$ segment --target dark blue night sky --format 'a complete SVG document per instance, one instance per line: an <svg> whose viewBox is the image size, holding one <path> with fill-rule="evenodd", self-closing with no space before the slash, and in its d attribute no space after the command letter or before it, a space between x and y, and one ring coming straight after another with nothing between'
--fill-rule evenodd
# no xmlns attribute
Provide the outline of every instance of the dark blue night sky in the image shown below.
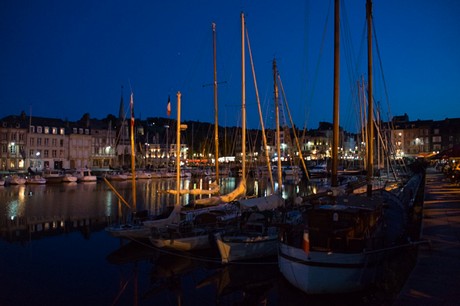
<svg viewBox="0 0 460 306"><path fill-rule="evenodd" d="M118 114L122 85L125 107L129 106L129 93L133 91L136 118L166 117L166 105L169 94L172 101L172 117L176 117L175 98L177 90L182 92L182 119L212 122L214 117L213 92L213 68L211 23L215 21L217 28L217 72L219 84L219 124L229 126L240 125L241 85L241 63L240 12L244 12L255 68L259 94L267 126L272 125L273 92L272 60L276 58L289 109L295 124L300 127L316 128L319 121L332 121L333 1L268 0L248 1L182 0L160 1L83 0L51 1L2 0L0 4L0 117L25 111L29 115L78 120L87 112L94 118L104 118L109 114ZM460 2L456 0L374 0L374 22L376 34L374 41L375 100L380 102L383 119L407 113L411 120L422 119L440 120L460 116ZM360 77L367 78L365 31L365 0L342 1L341 113L340 124L351 130L358 127L354 86ZM249 127L259 128L256 99L248 50L246 56L246 97ZM290 118L285 110L286 122Z"/></svg>

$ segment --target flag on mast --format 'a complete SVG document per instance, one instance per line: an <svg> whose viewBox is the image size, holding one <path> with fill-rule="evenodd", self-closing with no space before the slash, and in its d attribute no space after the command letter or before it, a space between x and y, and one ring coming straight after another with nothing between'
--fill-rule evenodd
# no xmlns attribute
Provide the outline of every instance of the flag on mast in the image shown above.
<svg viewBox="0 0 460 306"><path fill-rule="evenodd" d="M171 114L171 107L170 96L168 96L167 111L167 116L169 117Z"/></svg>

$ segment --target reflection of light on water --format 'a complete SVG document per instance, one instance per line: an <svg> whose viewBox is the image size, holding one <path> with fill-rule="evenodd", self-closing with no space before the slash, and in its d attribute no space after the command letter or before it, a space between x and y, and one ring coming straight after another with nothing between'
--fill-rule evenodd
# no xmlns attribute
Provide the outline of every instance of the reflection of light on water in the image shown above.
<svg viewBox="0 0 460 306"><path fill-rule="evenodd" d="M105 212L106 216L110 216L112 212L112 203L114 202L113 197L114 199L114 194L112 192L108 192L106 193L105 204Z"/></svg>
<svg viewBox="0 0 460 306"><path fill-rule="evenodd" d="M25 205L25 187L24 185L20 185L19 187L18 185L18 195L17 199L13 200L10 201L7 205L8 218L12 219L13 221L15 217L22 216L24 215Z"/></svg>

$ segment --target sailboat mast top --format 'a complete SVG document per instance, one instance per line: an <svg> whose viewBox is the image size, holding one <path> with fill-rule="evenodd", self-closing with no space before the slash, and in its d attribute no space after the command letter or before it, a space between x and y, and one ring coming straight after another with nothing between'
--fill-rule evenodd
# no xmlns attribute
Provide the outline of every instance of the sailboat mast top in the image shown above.
<svg viewBox="0 0 460 306"><path fill-rule="evenodd" d="M334 76L333 99L333 129L332 152L332 158L331 181L331 187L338 187L338 178L337 174L338 166L338 157L339 135L339 103L340 81L340 45L339 47L340 39L340 0L335 0L334 25Z"/></svg>
<svg viewBox="0 0 460 306"><path fill-rule="evenodd" d="M216 24L212 22L213 42L213 71L214 71L213 75L214 103L214 134L215 156L215 162L216 170L215 168L216 177L216 181L219 182L219 164L218 160L219 156L219 147L218 124L218 101L217 88L218 84L217 79L217 62L216 39Z"/></svg>
<svg viewBox="0 0 460 306"><path fill-rule="evenodd" d="M366 5L367 33L368 61L368 122L367 130L368 128L367 149L367 195L370 196L372 195L372 180L374 164L373 158L374 156L374 130L373 123L374 125L373 114L373 69L372 62L373 64L372 51L372 0L367 0Z"/></svg>
<svg viewBox="0 0 460 306"><path fill-rule="evenodd" d="M274 85L275 114L276 122L276 136L277 160L277 168L278 188L278 192L281 193L282 183L282 175L281 158L281 154L280 145L281 147L280 139L281 141L280 132L279 107L279 93L277 83L277 68L276 61L274 58L273 63Z"/></svg>
<svg viewBox="0 0 460 306"><path fill-rule="evenodd" d="M176 191L177 189L176 198L176 205L180 205L180 145L181 123L181 94L179 90L176 95L177 95L177 118L176 139Z"/></svg>
<svg viewBox="0 0 460 306"><path fill-rule="evenodd" d="M242 67L241 71L242 83L241 89L242 97L242 155L242 178L244 182L246 179L246 103L245 80L245 19L244 14L245 13L241 12L241 55L242 59L241 63Z"/></svg>
<svg viewBox="0 0 460 306"><path fill-rule="evenodd" d="M134 111L134 107L133 102L134 104L133 92L131 92L130 101L130 135L131 157L131 163L132 181L133 203L133 210L136 211L136 205L137 200L136 195L136 185L135 164L135 153L134 132L135 126Z"/></svg>

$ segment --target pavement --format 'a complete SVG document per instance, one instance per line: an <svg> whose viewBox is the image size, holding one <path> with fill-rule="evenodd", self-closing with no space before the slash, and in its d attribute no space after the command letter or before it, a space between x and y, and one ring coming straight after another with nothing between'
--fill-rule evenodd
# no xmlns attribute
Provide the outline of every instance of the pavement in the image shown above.
<svg viewBox="0 0 460 306"><path fill-rule="evenodd" d="M460 305L460 186L452 184L442 173L428 167L426 178L425 197L423 210L422 237L430 243L420 245L417 263L396 300L392 306L409 306L418 305L443 306Z"/></svg>

